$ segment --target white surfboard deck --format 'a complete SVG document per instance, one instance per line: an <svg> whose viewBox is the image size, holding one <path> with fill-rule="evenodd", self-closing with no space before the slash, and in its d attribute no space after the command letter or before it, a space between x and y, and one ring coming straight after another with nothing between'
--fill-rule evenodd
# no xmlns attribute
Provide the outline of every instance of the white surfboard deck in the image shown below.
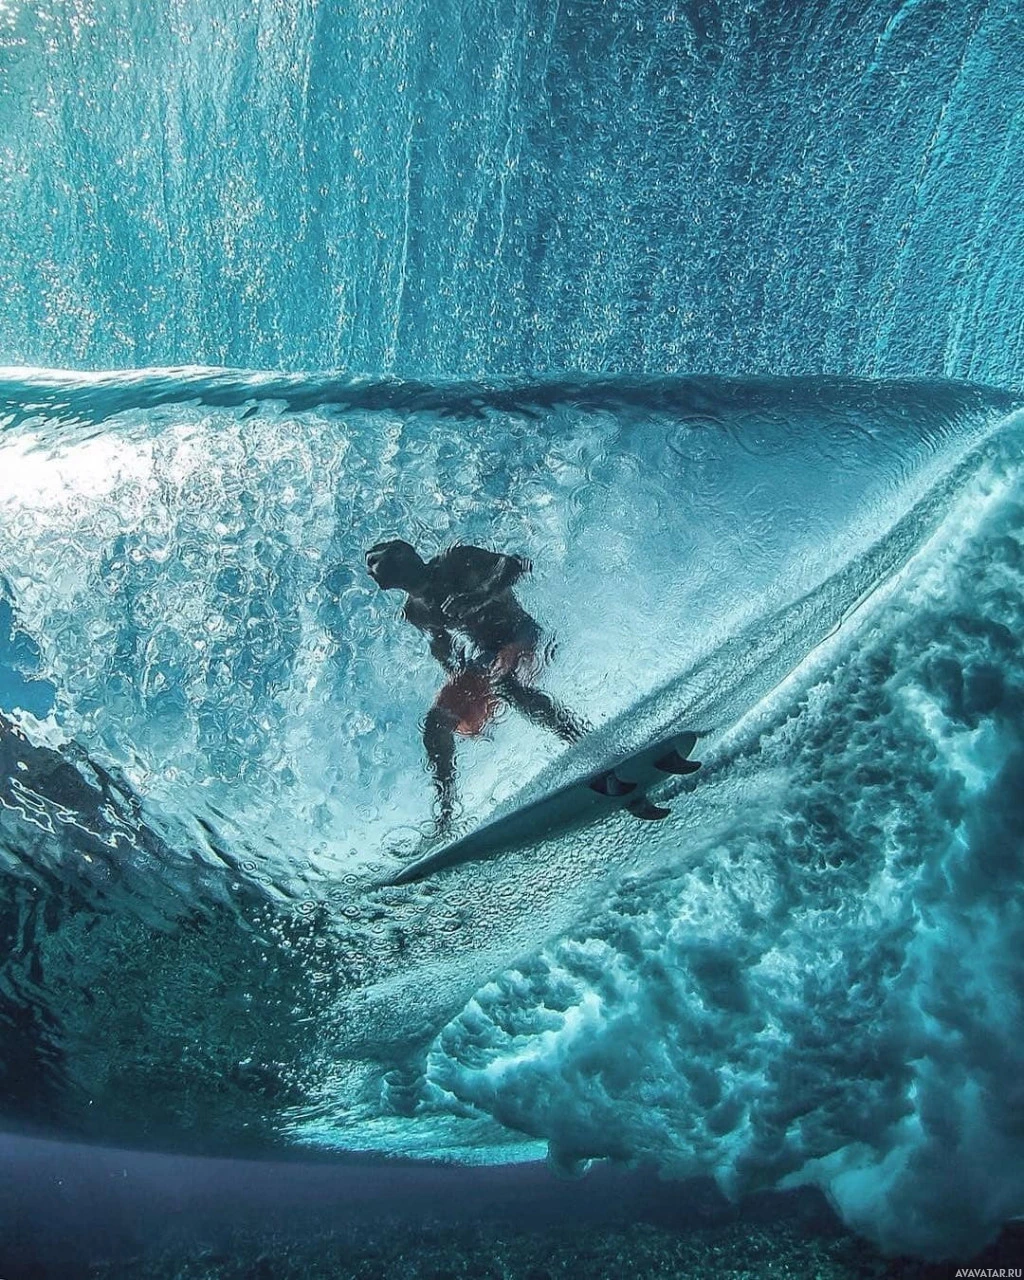
<svg viewBox="0 0 1024 1280"><path fill-rule="evenodd" d="M443 844L411 862L382 883L389 886L409 884L465 862L490 858L512 847L528 843L532 835L588 825L617 809L629 809L638 820L656 820L667 816L668 811L650 803L646 791L672 775L684 776L696 772L700 763L687 759L697 742L697 735L689 730L658 739L635 752L608 762L603 769L557 788L511 812L488 820L466 834Z"/></svg>

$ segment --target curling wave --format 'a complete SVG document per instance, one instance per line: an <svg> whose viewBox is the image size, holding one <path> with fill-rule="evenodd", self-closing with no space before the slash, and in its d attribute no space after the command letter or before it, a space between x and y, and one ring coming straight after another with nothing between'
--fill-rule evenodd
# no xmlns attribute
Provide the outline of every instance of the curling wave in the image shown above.
<svg viewBox="0 0 1024 1280"><path fill-rule="evenodd" d="M9 943L0 994L7 1122L121 1141L237 1151L287 1143L507 1161L547 1146L563 1165L598 1157L653 1158L669 1171L713 1173L729 1191L810 1178L827 1187L848 1219L889 1246L936 1253L977 1245L1024 1202L1024 1153L1016 1142L1021 919L1012 892L1021 872L1020 398L963 383L698 378L438 385L166 370L129 375L6 374L0 385L0 560L8 630L0 668L0 733L8 765L0 818L5 875L0 916ZM541 833L503 858L400 889L374 889L396 835L424 821L430 803L417 724L439 679L420 642L362 575L361 550L386 534L404 534L428 551L459 539L525 553L536 565L528 604L560 642L546 679L595 721L595 759L697 718L706 772L657 831L618 817L560 841ZM515 804L562 773L561 748L508 721L460 759L469 820Z"/></svg>

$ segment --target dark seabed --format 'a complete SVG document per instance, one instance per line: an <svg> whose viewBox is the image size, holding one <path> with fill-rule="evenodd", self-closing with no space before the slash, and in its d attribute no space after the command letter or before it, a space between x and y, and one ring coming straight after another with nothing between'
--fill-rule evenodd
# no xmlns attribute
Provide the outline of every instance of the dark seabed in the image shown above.
<svg viewBox="0 0 1024 1280"><path fill-rule="evenodd" d="M664 1181L653 1171L596 1165L581 1177L563 1178L543 1165L470 1169L378 1161L366 1164L265 1163L150 1155L7 1137L0 1148L0 1274L4 1280L337 1280L651 1280L657 1277L791 1278L795 1280L946 1280L961 1267L1014 1269L1024 1263L1024 1223L1007 1226L996 1243L974 1258L936 1264L885 1256L845 1229L818 1190L759 1193L731 1205L710 1180Z"/></svg>

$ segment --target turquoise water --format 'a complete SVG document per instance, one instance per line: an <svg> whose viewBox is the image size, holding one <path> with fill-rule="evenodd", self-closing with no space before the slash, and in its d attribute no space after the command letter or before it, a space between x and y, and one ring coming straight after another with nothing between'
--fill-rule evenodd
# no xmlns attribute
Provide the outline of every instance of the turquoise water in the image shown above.
<svg viewBox="0 0 1024 1280"><path fill-rule="evenodd" d="M1011 3L386 6L9 3L0 8L0 551L0 932L0 1111L8 1127L127 1145L228 1154L364 1151L492 1164L546 1157L569 1173L598 1158L648 1162L671 1177L712 1176L729 1195L810 1183L827 1191L846 1223L885 1248L934 1257L977 1250L1024 1207L1022 980L1022 411L1021 14ZM701 774L663 789L672 817L654 827L621 814L404 888L386 888L431 816L420 723L442 679L422 640L363 573L365 548L398 535L432 554L461 539L531 558L522 600L556 644L542 684L595 726L576 754L514 717L459 750L463 819L468 826L677 727L700 732Z"/></svg>
<svg viewBox="0 0 1024 1280"><path fill-rule="evenodd" d="M297 371L330 368L421 377L533 376L573 369L587 372L943 376L1019 386L1024 349L1020 325L1021 212L1015 179L1024 142L1018 68L1024 43L1016 0L775 4L774 0L408 1L387 5L227 0L153 0L143 16L129 0L7 0L0 14L0 358L38 365L99 369L183 363Z"/></svg>

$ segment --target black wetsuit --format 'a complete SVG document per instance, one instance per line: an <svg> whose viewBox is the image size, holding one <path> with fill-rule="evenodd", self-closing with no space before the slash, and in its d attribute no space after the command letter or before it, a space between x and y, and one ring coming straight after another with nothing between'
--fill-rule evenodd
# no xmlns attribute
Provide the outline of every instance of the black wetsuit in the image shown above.
<svg viewBox="0 0 1024 1280"><path fill-rule="evenodd" d="M431 651L447 670L454 671L468 660L490 665L502 649L511 644L534 648L539 645L542 634L538 623L520 606L511 589L531 567L529 561L519 557L506 556L471 545L457 545L426 562L427 585L420 595L409 596L403 612L406 619L431 637ZM451 635L452 631L461 634L474 646L476 652L458 658Z"/></svg>
<svg viewBox="0 0 1024 1280"><path fill-rule="evenodd" d="M454 809L455 733L479 734L499 703L505 703L567 742L576 742L586 731L586 725L532 683L543 630L515 599L512 588L533 566L524 558L504 555L471 545L456 545L425 564L425 583L409 596L403 612L406 619L430 637L430 651L450 676L428 713L424 725L424 741L439 796L441 829L448 827ZM453 632L469 641L470 651L456 646Z"/></svg>

